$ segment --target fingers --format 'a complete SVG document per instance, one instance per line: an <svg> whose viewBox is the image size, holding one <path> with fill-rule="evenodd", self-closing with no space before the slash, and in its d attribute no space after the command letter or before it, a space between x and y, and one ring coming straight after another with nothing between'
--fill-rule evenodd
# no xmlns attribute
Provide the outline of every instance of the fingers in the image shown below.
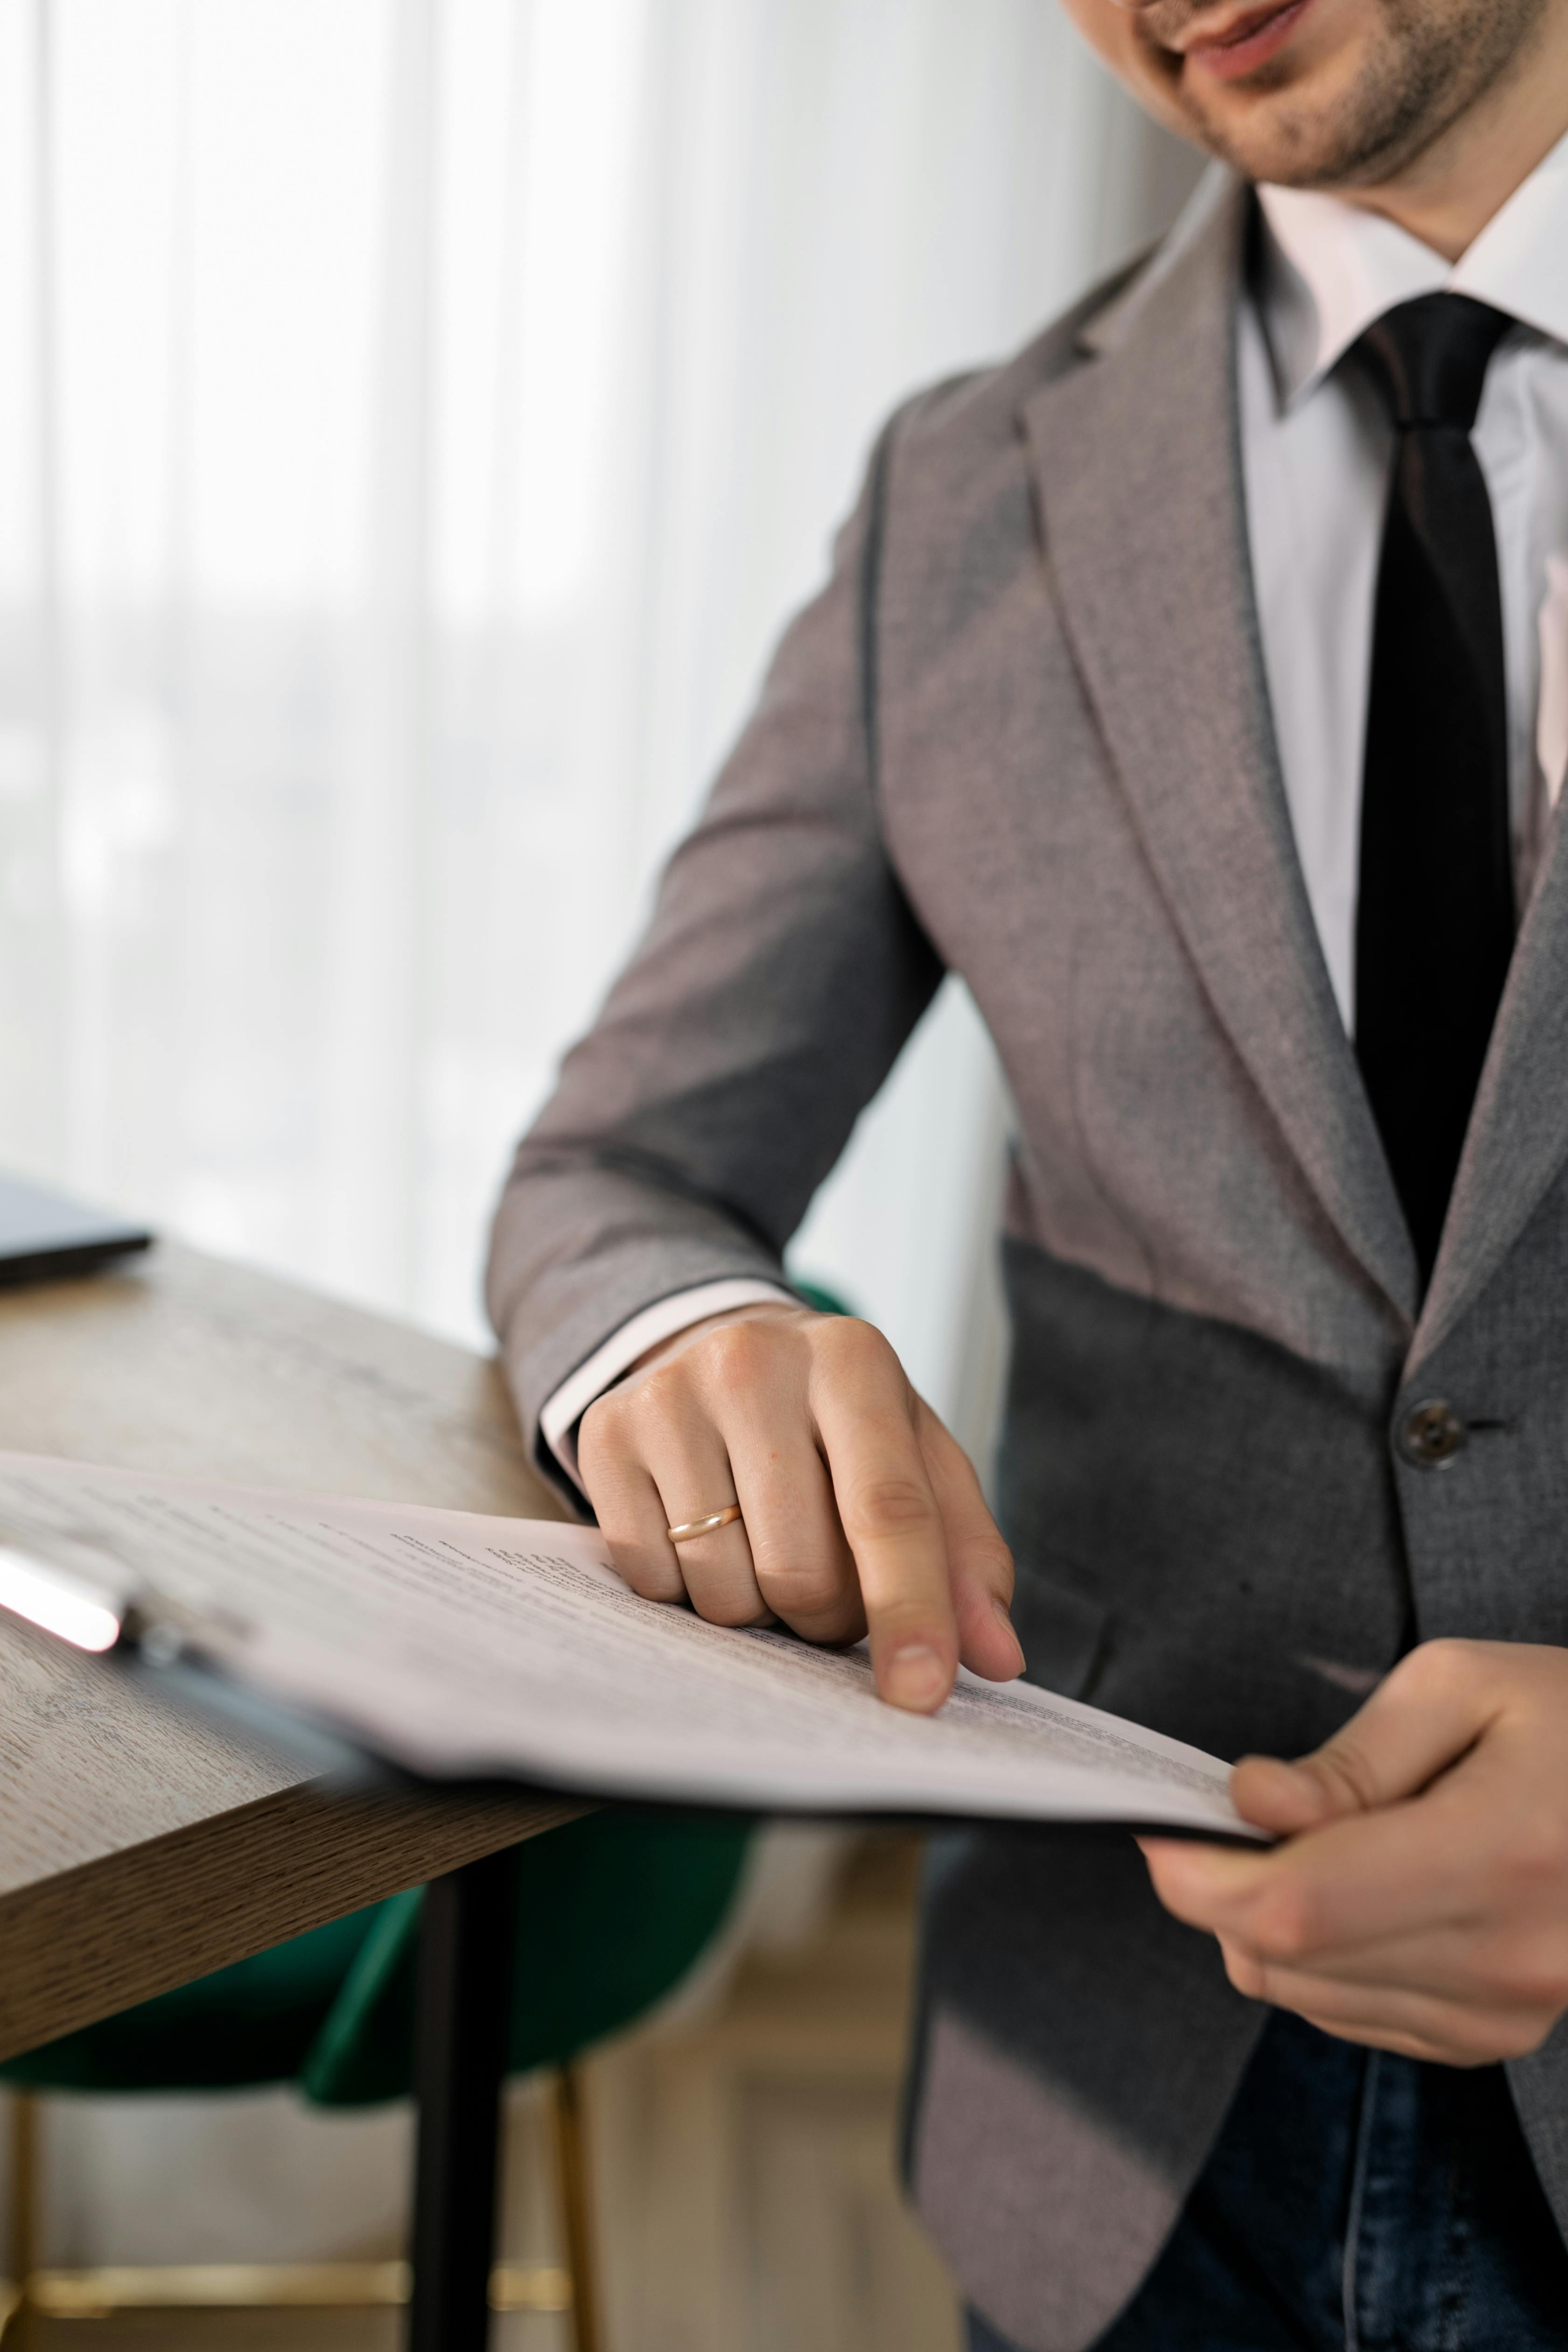
<svg viewBox="0 0 1568 2352"><path fill-rule="evenodd" d="M1321 1748L1292 1764L1268 1758L1244 1758L1233 1775L1233 1799L1245 1818L1284 1836L1413 1795L1468 1749L1500 1711L1504 1697L1490 1668L1489 1645L1438 1640L1418 1647L1398 1664L1353 1717Z"/></svg>
<svg viewBox="0 0 1568 2352"><path fill-rule="evenodd" d="M890 1346L870 1325L791 1307L756 1307L692 1330L648 1358L585 1414L579 1432L578 1465L616 1567L637 1591L662 1601L687 1596L702 1616L731 1625L764 1622L771 1612L810 1640L845 1642L868 1632L879 1692L895 1704L931 1712L950 1695L959 1661L996 1680L1018 1675L1024 1660L1007 1614L1014 1566L963 1452L911 1389ZM673 1548L667 1529L733 1502L741 1505L742 1522Z"/></svg>
<svg viewBox="0 0 1568 2352"><path fill-rule="evenodd" d="M917 1399L916 1427L944 1530L947 1562L962 1662L973 1671L993 1680L1010 1680L1023 1673L1026 1660L1009 1613L1015 1581L1014 1561L985 1503L975 1471L966 1454L922 1400Z"/></svg>
<svg viewBox="0 0 1568 2352"><path fill-rule="evenodd" d="M1531 1823L1522 1846L1484 1748L1422 1796L1302 1835L1270 1853L1254 1856L1154 1840L1142 1842L1157 1893L1175 1916L1218 1936L1233 1982L1251 1996L1296 2010L1328 2029L1395 2048L1397 2032L1421 2035L1450 2063L1469 2064L1536 2048L1568 2002L1568 1917L1549 1886L1552 1856L1563 1852L1560 1831Z"/></svg>
<svg viewBox="0 0 1568 2352"><path fill-rule="evenodd" d="M1416 1900L1396 1933L1363 1940L1331 1941L1332 1909L1316 1910L1314 1886L1303 1873L1268 1867L1300 1861L1311 1849L1361 1836L1373 1823L1363 1821L1316 1833L1276 1855L1256 1857L1184 1846L1170 1841L1141 1840L1158 1893L1175 1915L1217 1934L1230 1979L1246 1996L1288 2009L1339 2037L1453 2064L1472 2065L1519 2055L1540 2046L1563 2005L1564 1984L1560 1937L1499 1933L1486 1917L1466 1916L1468 1899L1443 1890L1455 1916L1441 1923ZM1194 1853L1225 1864L1203 1902L1181 1881L1186 1861ZM1331 1856L1316 1893L1334 1879Z"/></svg>
<svg viewBox="0 0 1568 2352"><path fill-rule="evenodd" d="M1336 2037L1451 2065L1474 2066L1528 2054L1545 2039L1553 2021L1549 2010L1485 2004L1437 1995L1422 1987L1349 1984L1289 1969L1260 1969L1249 1956L1224 1948L1231 1981L1247 1996L1289 2010Z"/></svg>
<svg viewBox="0 0 1568 2352"><path fill-rule="evenodd" d="M1413 1651L1342 1732L1298 1767L1249 1759L1233 1776L1237 1806L1250 1818L1288 1835L1268 1854L1246 1854L1142 1840L1159 1897L1175 1916L1218 1937L1232 1980L1247 1995L1289 2008L1339 2036L1458 2065L1489 2063L1534 2051L1568 2009L1568 1653L1550 1646L1444 1641Z"/></svg>
<svg viewBox="0 0 1568 2352"><path fill-rule="evenodd" d="M872 1328L846 1319L830 1339L825 1333L815 1368L810 1401L844 1532L855 1559L879 1692L889 1702L919 1712L933 1712L952 1691L959 1656L959 1635L942 1517L916 1430L916 1399L890 1348Z"/></svg>
<svg viewBox="0 0 1568 2352"><path fill-rule="evenodd" d="M1520 1808L1510 1801L1498 1738L1482 1738L1505 1713L1492 1646L1440 1641L1411 1653L1337 1737L1296 1766L1260 1757L1244 1759L1233 1775L1233 1794L1243 1815L1287 1837L1289 1843L1263 1855L1173 1843L1146 1848L1158 1893L1177 1916L1289 1958L1351 1954L1420 1926L1423 1931L1459 1923L1502 1896L1512 1848L1503 1827Z"/></svg>
<svg viewBox="0 0 1568 2352"><path fill-rule="evenodd" d="M1410 1654L1335 1738L1296 1765L1268 1758L1245 1758L1232 1774L1232 1793L1241 1814L1289 1841L1266 1854L1172 1843L1146 1848L1161 1900L1188 1923L1252 1940L1288 1958L1353 1951L1402 1933L1415 1920L1428 1929L1471 1913L1502 1850L1486 1786L1494 1769L1481 1738L1504 1711L1490 1655L1491 1645L1436 1641Z"/></svg>
<svg viewBox="0 0 1568 2352"><path fill-rule="evenodd" d="M759 1588L748 1531L749 1517L721 1434L711 1423L683 1416L663 1421L647 1433L647 1459L667 1528L683 1526L721 1511L739 1500L743 1517L725 1527L670 1546L687 1594L697 1612L715 1623L741 1626L769 1622L770 1612Z"/></svg>
<svg viewBox="0 0 1568 2352"><path fill-rule="evenodd" d="M1426 1981L1503 1991L1514 1971L1523 1998L1538 1967L1561 2002L1568 2002L1568 1927L1555 1901L1535 1908L1529 1882L1496 1815L1465 1793L1465 1801L1438 1805L1429 1798L1305 1836L1271 1854L1252 1856L1152 1839L1142 1843L1157 1894L1173 1916L1251 1949L1262 1961L1358 1978L1395 1979L1418 1969Z"/></svg>
<svg viewBox="0 0 1568 2352"><path fill-rule="evenodd" d="M695 1396L703 1437L686 1441L687 1462L722 1460L743 1520L731 1534L742 1536L751 1582L752 1618L731 1614L724 1622L754 1622L757 1613L776 1615L810 1640L839 1642L858 1638L866 1625L853 1559L838 1521L827 1472L815 1440L808 1409L809 1356L787 1328L782 1348L778 1325L759 1318L713 1332L702 1352ZM687 1570L687 1587L701 1614L714 1616L709 1591ZM680 1547L683 1569L715 1539L702 1538ZM673 1492L668 1473L655 1466L662 1491ZM710 1466L700 1473L712 1480L718 1469Z"/></svg>
<svg viewBox="0 0 1568 2352"><path fill-rule="evenodd" d="M1327 1826L1260 1855L1194 1843L1148 1840L1143 1846L1156 1890L1167 1908L1188 1924L1240 1939L1266 1953L1291 1962L1350 1952L1419 1925L1461 1924L1473 1906L1474 1871L1466 1869L1466 1850L1478 1840L1459 1808L1433 1808L1429 1813L1418 1801Z"/></svg>
<svg viewBox="0 0 1568 2352"><path fill-rule="evenodd" d="M579 1463L614 1568L632 1590L646 1599L668 1603L685 1599L685 1587L675 1548L668 1541L666 1517L660 1495L645 1464L606 1444L603 1463L594 1463L589 1417L585 1415L580 1438Z"/></svg>
<svg viewBox="0 0 1568 2352"><path fill-rule="evenodd" d="M672 1360L598 1402L583 1419L578 1459L614 1565L629 1585L646 1598L665 1601L689 1598L699 1612L715 1622L739 1626L768 1621L769 1612L758 1588L743 1509L742 1520L675 1546L668 1530L723 1510L740 1498L722 1435Z"/></svg>
<svg viewBox="0 0 1568 2352"><path fill-rule="evenodd" d="M1223 1935L1219 1939L1233 1967L1233 1980L1259 1998L1275 1999L1277 1984L1309 1982L1368 1996L1400 1993L1417 1987L1435 2000L1500 2012L1553 2014L1562 2004L1563 1965L1561 1939L1550 1934L1499 1930L1492 1923L1479 1921L1459 1926L1415 1930L1359 1948L1352 1953L1313 1956L1308 1964L1294 1967L1263 1956L1250 1944ZM1257 1986L1243 1986L1237 1969L1244 1965L1255 1973Z"/></svg>
<svg viewBox="0 0 1568 2352"><path fill-rule="evenodd" d="M804 1426L781 1442L768 1443L768 1432L751 1425L734 1433L731 1441L737 1484L750 1529L760 1591L772 1612L807 1640L837 1644L856 1641L867 1631L867 1622L854 1558L840 1524L826 1465Z"/></svg>

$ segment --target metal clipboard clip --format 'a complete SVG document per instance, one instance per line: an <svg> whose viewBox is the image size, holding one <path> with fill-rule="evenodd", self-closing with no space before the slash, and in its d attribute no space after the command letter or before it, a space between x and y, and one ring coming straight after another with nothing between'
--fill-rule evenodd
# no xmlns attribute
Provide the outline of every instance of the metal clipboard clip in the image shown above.
<svg viewBox="0 0 1568 2352"><path fill-rule="evenodd" d="M250 1633L245 1621L221 1606L202 1609L156 1590L92 1540L51 1532L43 1543L0 1529L0 1609L83 1653L106 1659L185 1711L197 1713L221 1731L258 1740L285 1755L302 1775L341 1792L379 1792L407 1786L407 1776L376 1759L334 1727L289 1707L233 1673Z"/></svg>

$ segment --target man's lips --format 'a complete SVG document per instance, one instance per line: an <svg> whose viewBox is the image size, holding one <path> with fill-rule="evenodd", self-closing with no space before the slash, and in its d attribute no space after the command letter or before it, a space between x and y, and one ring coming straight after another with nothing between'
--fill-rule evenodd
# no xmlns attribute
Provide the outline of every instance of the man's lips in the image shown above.
<svg viewBox="0 0 1568 2352"><path fill-rule="evenodd" d="M1184 59L1215 79L1227 81L1244 79L1272 59L1281 50L1312 5L1314 0L1276 0L1274 5L1250 10L1234 18L1216 34L1198 36L1184 46Z"/></svg>

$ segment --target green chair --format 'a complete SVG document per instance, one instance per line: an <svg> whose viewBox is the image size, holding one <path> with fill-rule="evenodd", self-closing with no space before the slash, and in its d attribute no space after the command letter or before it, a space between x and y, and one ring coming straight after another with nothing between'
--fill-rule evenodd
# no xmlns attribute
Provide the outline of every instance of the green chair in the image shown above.
<svg viewBox="0 0 1568 2352"><path fill-rule="evenodd" d="M133 2305L402 2302L408 2292L406 2265L228 2266L174 2272L65 2273L40 2271L32 2258L33 2093L218 2091L292 2080L313 2103L332 2107L386 2101L408 2091L413 2044L415 1967L422 1891L416 1888L171 1991L0 2065L18 2097L13 2308L83 2315ZM580 2352L595 2352L595 2325L585 2167L574 2061L586 2050L646 2012L683 1979L722 1926L741 1881L751 1829L745 1822L610 1809L524 1843L516 1853L519 1933L510 2053L511 2072L557 2069L555 2134L569 2257L565 2273L529 2273L500 2265L491 2287L497 2307L571 2309Z"/></svg>

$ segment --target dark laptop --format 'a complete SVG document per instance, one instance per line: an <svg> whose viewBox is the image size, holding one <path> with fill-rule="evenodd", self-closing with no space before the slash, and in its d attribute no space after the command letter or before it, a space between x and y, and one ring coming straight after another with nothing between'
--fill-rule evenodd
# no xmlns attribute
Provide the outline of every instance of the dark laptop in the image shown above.
<svg viewBox="0 0 1568 2352"><path fill-rule="evenodd" d="M144 1228L91 1209L55 1192L0 1172L0 1284L13 1284L81 1274L127 1254L147 1249L153 1236Z"/></svg>

